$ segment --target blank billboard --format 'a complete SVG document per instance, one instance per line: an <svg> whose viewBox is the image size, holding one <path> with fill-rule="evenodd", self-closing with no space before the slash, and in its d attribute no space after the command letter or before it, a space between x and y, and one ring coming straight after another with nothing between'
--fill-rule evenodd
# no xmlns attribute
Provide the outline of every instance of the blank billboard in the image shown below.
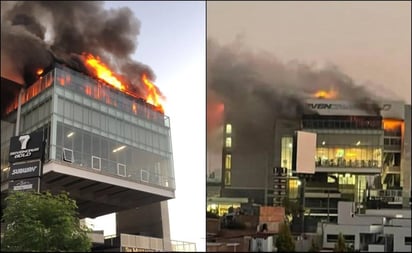
<svg viewBox="0 0 412 253"><path fill-rule="evenodd" d="M293 159L294 171L299 174L315 174L315 167L316 145L316 140L317 136L316 133L300 131L296 131L296 134L294 140L294 150Z"/></svg>

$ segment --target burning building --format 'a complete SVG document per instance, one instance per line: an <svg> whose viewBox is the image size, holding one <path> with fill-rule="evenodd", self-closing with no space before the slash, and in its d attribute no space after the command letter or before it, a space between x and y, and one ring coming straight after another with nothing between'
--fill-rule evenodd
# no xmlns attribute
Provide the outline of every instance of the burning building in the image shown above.
<svg viewBox="0 0 412 253"><path fill-rule="evenodd" d="M1 141L2 201L10 190L33 190L57 192L65 190L76 200L81 217L95 217L116 212L117 239L111 247L122 247L126 236L140 235L142 242L127 246L146 250L171 250L167 200L175 197L175 182L169 117L164 114L163 102L164 96L154 84L154 74L149 67L129 58L135 49L135 39L139 32L140 24L129 9L105 10L99 2L80 2L77 6L67 2L30 2L2 3L2 76Z"/></svg>
<svg viewBox="0 0 412 253"><path fill-rule="evenodd" d="M223 47L210 43L208 50L208 103L213 104L224 104L224 110L217 121L213 116L208 119L217 122L223 122L220 127L208 128L208 162L213 160L212 155L220 158L221 173L221 183L220 196L224 198L248 198L250 202L263 205L282 205L285 198L295 201L304 199L305 219L305 232L316 232L317 222L323 220L336 221L338 201L343 200L357 202L357 212L366 208L405 208L409 206L410 188L410 106L402 102L373 97L361 87L354 84L350 78L333 67L320 70L311 68L304 64L285 65L273 59L242 51L239 46ZM293 167L294 135L299 130L316 133L316 153L312 159L315 166L315 174L305 179L305 186ZM279 190L277 181L280 175L275 175L274 168L283 168L282 176L287 183L285 189ZM299 225L293 231L300 231ZM219 136L215 131L222 131Z"/></svg>

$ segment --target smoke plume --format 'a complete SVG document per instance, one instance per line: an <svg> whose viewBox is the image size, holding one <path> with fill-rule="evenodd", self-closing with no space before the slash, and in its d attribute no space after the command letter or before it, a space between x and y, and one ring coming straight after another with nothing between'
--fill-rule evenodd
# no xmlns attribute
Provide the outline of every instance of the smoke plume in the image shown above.
<svg viewBox="0 0 412 253"><path fill-rule="evenodd" d="M359 86L347 75L343 73L335 66L331 65L321 68L293 61L286 64L282 63L275 57L266 52L253 52L245 48L241 41L236 41L229 45L223 46L210 39L207 44L207 103L211 105L220 103L224 104L224 115L233 125L238 135L243 137L235 140L243 142L242 147L248 147L256 151L267 149L273 142L272 130L276 119L299 119L304 112L310 112L303 102L305 98L319 90L334 90L337 94L336 99L349 99L354 101L360 109L379 114L378 108L372 97L363 87ZM208 123L207 136L208 150L220 150L223 143L216 143L216 128L213 123ZM215 120L208 111L208 121Z"/></svg>
<svg viewBox="0 0 412 253"><path fill-rule="evenodd" d="M140 32L140 22L128 7L105 10L103 2L96 1L45 1L5 2L1 1L1 75L20 83L30 85L35 79L35 71L39 68L46 69L56 61L64 64L79 71L87 72L81 57L84 52L98 56L117 73L125 77L136 90L141 90L142 86L140 79L136 80L136 76L140 77L144 72L152 82L155 76L151 68L130 58L137 48L136 39Z"/></svg>

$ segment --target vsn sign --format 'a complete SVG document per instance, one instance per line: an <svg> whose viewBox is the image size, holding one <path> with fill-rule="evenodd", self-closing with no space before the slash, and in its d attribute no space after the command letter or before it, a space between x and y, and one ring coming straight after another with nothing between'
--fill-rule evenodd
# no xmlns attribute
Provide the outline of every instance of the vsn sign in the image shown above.
<svg viewBox="0 0 412 253"><path fill-rule="evenodd" d="M323 103L308 103L307 105L310 109L319 110L344 110L359 109L359 107L357 105L353 104L341 104ZM391 109L391 104L383 104L381 108L379 108L383 111L387 111Z"/></svg>
<svg viewBox="0 0 412 253"><path fill-rule="evenodd" d="M28 135L15 136L11 138L10 142L9 161L11 163L35 159L39 159L43 160L44 148L43 136L43 132L35 132Z"/></svg>

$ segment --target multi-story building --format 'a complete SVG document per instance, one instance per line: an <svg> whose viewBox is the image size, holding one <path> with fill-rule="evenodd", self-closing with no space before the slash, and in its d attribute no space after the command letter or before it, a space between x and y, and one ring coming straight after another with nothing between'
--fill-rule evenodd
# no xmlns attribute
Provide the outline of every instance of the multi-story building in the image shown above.
<svg viewBox="0 0 412 253"><path fill-rule="evenodd" d="M174 198L175 184L169 118L142 99L138 99L130 94L115 89L103 81L97 80L66 67L56 64L50 71L46 72L33 84L26 88L21 99L22 105L18 125L17 120L18 95L2 106L3 112L1 126L1 141L2 199L18 180L9 179L11 161L9 155L11 137L15 135L17 126L19 135L40 135L44 145L44 155L40 168L38 188L42 191L58 192L65 189L77 202L81 217L88 217L92 218L110 213L116 212L118 237L122 233L152 237L162 239L162 244L155 247L164 250L171 250L168 211L166 200Z"/></svg>
<svg viewBox="0 0 412 253"><path fill-rule="evenodd" d="M311 99L304 100L308 110L299 119L275 119L272 130L273 146L263 152L242 146L236 127L227 117L226 122L222 159L222 197L248 197L252 202L271 205L280 205L278 176L271 174L274 168L286 168L288 181L287 196L291 199L297 199L304 186L305 230L314 232L320 220L336 221L338 200L355 201L358 212L366 208L393 207L401 208L409 206L410 188L410 106L398 101L381 101L378 105L358 103L354 101L321 99ZM315 174L304 177L305 185L295 173L293 167L294 137L297 130L317 133L316 154L314 154ZM277 181L273 181L273 175Z"/></svg>
<svg viewBox="0 0 412 253"><path fill-rule="evenodd" d="M356 214L355 205L353 202L339 202L338 218L336 223L319 223L318 231L322 236L322 248L330 250L334 248L340 232L345 239L347 245L358 251L371 252L410 252L412 247L411 234L411 214L410 210L402 209L366 209L364 214Z"/></svg>

